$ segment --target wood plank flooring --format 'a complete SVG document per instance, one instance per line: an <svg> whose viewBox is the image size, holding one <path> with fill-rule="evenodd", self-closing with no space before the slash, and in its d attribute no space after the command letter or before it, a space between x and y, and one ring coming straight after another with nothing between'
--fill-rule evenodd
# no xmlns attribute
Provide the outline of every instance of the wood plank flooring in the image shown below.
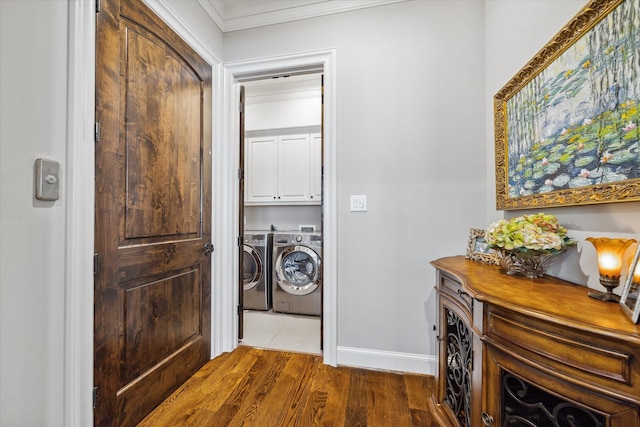
<svg viewBox="0 0 640 427"><path fill-rule="evenodd" d="M322 364L322 357L314 355L259 349L241 345L231 353L226 353L210 361L140 423L138 427L187 426L252 426L261 427L294 426L402 427L437 426L428 409L428 398L435 385L433 376L394 373L343 367L333 367Z"/></svg>

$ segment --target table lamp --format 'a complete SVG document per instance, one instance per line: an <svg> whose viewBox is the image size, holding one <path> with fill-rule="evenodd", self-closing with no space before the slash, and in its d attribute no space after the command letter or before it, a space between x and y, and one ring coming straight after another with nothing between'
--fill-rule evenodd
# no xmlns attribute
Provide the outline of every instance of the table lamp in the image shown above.
<svg viewBox="0 0 640 427"><path fill-rule="evenodd" d="M620 297L613 293L613 289L619 286L622 266L623 255L629 247L636 242L634 239L621 239L601 237L597 238L589 237L585 239L593 244L596 250L599 270L599 280L602 286L606 287L606 292L589 292L589 296L599 300L613 302L619 302Z"/></svg>

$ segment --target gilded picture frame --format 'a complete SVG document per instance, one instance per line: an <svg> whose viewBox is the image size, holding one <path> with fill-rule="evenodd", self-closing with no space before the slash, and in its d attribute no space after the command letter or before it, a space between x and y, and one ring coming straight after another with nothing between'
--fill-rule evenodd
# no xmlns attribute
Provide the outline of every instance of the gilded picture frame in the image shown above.
<svg viewBox="0 0 640 427"><path fill-rule="evenodd" d="M624 313L630 318L633 323L637 323L640 319L640 284L637 280L639 274L634 274L636 269L640 269L640 244L638 244L635 254L631 262L626 276L624 285L620 300L620 305Z"/></svg>
<svg viewBox="0 0 640 427"><path fill-rule="evenodd" d="M589 3L494 96L495 157L496 165L496 209L508 210L632 201L640 201L640 155L638 146L640 121L640 62L636 60L640 43L640 6L637 0L594 0Z"/></svg>
<svg viewBox="0 0 640 427"><path fill-rule="evenodd" d="M491 264L499 265L499 255L494 249L490 248L485 239L485 230L481 229L471 228L465 257L473 260Z"/></svg>

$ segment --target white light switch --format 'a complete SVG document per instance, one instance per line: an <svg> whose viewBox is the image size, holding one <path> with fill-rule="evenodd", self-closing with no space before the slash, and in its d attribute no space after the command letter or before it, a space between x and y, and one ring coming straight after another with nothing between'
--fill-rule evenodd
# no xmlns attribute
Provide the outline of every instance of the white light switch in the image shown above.
<svg viewBox="0 0 640 427"><path fill-rule="evenodd" d="M355 212L366 212L367 209L366 204L366 195L351 195L350 198L350 211Z"/></svg>

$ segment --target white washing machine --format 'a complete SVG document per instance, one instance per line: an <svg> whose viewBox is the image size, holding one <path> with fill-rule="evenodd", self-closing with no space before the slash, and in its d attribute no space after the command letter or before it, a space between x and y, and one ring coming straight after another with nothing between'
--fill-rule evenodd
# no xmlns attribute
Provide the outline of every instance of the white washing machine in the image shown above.
<svg viewBox="0 0 640 427"><path fill-rule="evenodd" d="M273 273L272 277L273 301L273 312L311 315L320 316L322 309L322 265L321 260L322 238L321 233L285 232L275 232L273 236Z"/></svg>
<svg viewBox="0 0 640 427"><path fill-rule="evenodd" d="M270 232L258 231L246 231L244 235L243 256L243 309L261 310L265 311L271 309L271 269L272 235Z"/></svg>

